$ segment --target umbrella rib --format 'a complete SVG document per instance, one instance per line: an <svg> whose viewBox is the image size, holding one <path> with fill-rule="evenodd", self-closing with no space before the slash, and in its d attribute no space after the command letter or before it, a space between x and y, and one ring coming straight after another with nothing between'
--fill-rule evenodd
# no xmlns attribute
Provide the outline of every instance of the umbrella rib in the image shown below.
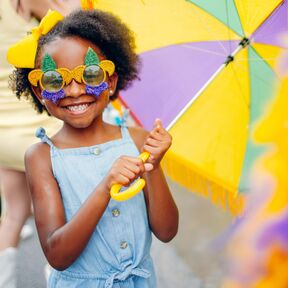
<svg viewBox="0 0 288 288"><path fill-rule="evenodd" d="M261 11L260 8L256 11L257 12L253 14L253 18L249 12L249 11L244 8L246 7L244 7L242 2L240 0L239 4L242 8L242 10L246 11L243 16L245 15L245 21L244 19L243 23L246 23L246 27L250 28L255 20L257 18ZM248 38L248 36L250 37L251 35L247 35ZM250 33L253 34L253 32ZM244 32L246 35L245 31ZM248 19L250 20L247 20ZM257 31L257 28L256 29Z"/></svg>
<svg viewBox="0 0 288 288"><path fill-rule="evenodd" d="M214 51L209 50L197 47L192 47L188 45L183 44L183 48L184 47L188 49L196 50L197 51L206 52L210 54L213 54L218 56L222 56L225 55L223 56L227 55L223 53L224 54L218 53Z"/></svg>
<svg viewBox="0 0 288 288"><path fill-rule="evenodd" d="M248 27L252 26L253 23L256 18L257 18L260 13L260 7L257 12L256 10L256 12L253 17L249 18L250 19L248 23L247 22L248 26L247 24Z"/></svg>
<svg viewBox="0 0 288 288"><path fill-rule="evenodd" d="M252 76L256 78L256 79L262 83L268 85L266 86L270 86L270 83L266 83L268 82L264 79L258 76L260 75L253 73L250 71L250 75L254 75ZM237 66L237 70L244 70L242 66L238 65L239 63L239 58L238 60L238 64L236 61L235 66ZM264 57L263 59L262 57L262 61L260 58L259 61L260 62L266 62ZM241 90L241 92L244 96L244 93L242 91L241 85L239 85L239 86ZM275 77L279 78L279 75L278 77L276 73L275 76ZM243 97L245 102L246 102L245 97ZM247 102L247 107L249 107L248 103ZM250 63L250 58L248 58L248 59ZM238 77L236 77L236 78L238 82ZM236 70L234 72L236 75ZM234 70L234 67L231 68ZM248 60L246 59L244 60L246 61ZM266 64L269 66L267 63ZM243 60L245 59L241 59Z"/></svg>
<svg viewBox="0 0 288 288"><path fill-rule="evenodd" d="M257 52L253 46L250 46L254 51L257 55L259 55L260 59L258 58L253 58L249 56L248 59L249 62L261 62L261 61L265 63L269 67L273 70L273 66L272 68L267 61L268 60L276 60L280 58L267 58L261 57L258 52ZM244 61L245 59L243 58L239 58L238 61L241 60L239 61ZM254 76L258 79L262 81L262 78L258 77L258 75L256 76ZM274 73L277 78L279 79L279 75L278 77L277 73ZM265 81L264 79L263 81Z"/></svg>
<svg viewBox="0 0 288 288"><path fill-rule="evenodd" d="M202 24L205 29L212 35L213 35L215 34L211 32L211 31L206 24L205 21L202 20L201 17L198 16L196 12L195 14L198 19ZM222 47L225 52L226 55L228 52L225 47L220 40L215 40L215 42L218 42L221 47Z"/></svg>
<svg viewBox="0 0 288 288"><path fill-rule="evenodd" d="M238 4L237 11L240 19L241 19L239 13L240 8L239 10L240 7L242 11L246 11L247 12L241 1L239 1ZM246 13L243 13L244 15L243 14L243 18L245 14L245 18L242 22L241 20L242 23L241 23L243 31L243 33L246 37L246 33L244 29L245 27L244 28L244 23L246 23L246 19L247 17Z"/></svg>
<svg viewBox="0 0 288 288"><path fill-rule="evenodd" d="M238 79L236 71L234 66L231 67L231 68L235 77L237 83L241 92L241 94L245 103L248 109L249 105L249 102L248 104L245 98L245 94L240 83L239 79ZM240 66L237 66L241 68L239 69L244 69ZM237 65L237 62L234 64Z"/></svg>
<svg viewBox="0 0 288 288"><path fill-rule="evenodd" d="M237 12L238 17L241 27L242 36L246 37L245 36L243 24L241 21L240 14L239 13L239 9L238 11L237 6L235 0L233 0L234 5L236 9L236 14Z"/></svg>
<svg viewBox="0 0 288 288"><path fill-rule="evenodd" d="M229 17L228 4L227 0L225 2L226 14L227 18L227 22L229 28L230 28L230 21ZM232 40L231 37L230 29L229 29L227 29L228 35L228 39L230 40L229 43L229 51L231 54L232 50L232 46L230 41Z"/></svg>
<svg viewBox="0 0 288 288"><path fill-rule="evenodd" d="M170 130L178 120L186 111L198 98L202 93L210 84L217 76L227 65L226 63L223 63L209 79L204 85L196 94L185 106L172 121L167 127L167 130ZM228 55L232 58L240 51L243 49L243 46L239 45L234 52L230 55Z"/></svg>

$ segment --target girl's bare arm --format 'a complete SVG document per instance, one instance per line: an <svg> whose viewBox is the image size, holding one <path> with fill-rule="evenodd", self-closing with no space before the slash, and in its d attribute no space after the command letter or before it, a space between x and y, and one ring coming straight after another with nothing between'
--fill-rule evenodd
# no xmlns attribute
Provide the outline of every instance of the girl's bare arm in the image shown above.
<svg viewBox="0 0 288 288"><path fill-rule="evenodd" d="M144 150L150 153L149 163L153 164L153 170L146 172L143 176L146 181L146 185L144 189L146 203L150 225L151 229L157 238L162 241L165 242L172 240L177 233L178 229L179 216L177 207L172 196L164 175L163 174L160 164L162 158L170 146L172 140L170 135L165 130L163 127L158 128L157 123L153 130L149 133L142 129L136 128L131 128L130 130L132 138L140 151ZM159 122L161 127L163 125Z"/></svg>
<svg viewBox="0 0 288 288"><path fill-rule="evenodd" d="M42 248L50 264L58 270L62 270L71 265L80 254L86 245L98 222L105 210L110 199L107 189L104 185L99 185L79 210L76 216L69 222L66 222L61 196L58 185L53 175L51 166L49 146L45 144L40 143L33 146L27 152L25 156L25 163L27 179L30 189L33 202L35 219L38 232Z"/></svg>
<svg viewBox="0 0 288 288"><path fill-rule="evenodd" d="M145 196L151 229L155 235L158 239L164 242L169 242L176 236L178 229L179 216L177 207L172 196L164 175L160 166L150 172L145 173L144 177L146 181L146 187L144 188Z"/></svg>

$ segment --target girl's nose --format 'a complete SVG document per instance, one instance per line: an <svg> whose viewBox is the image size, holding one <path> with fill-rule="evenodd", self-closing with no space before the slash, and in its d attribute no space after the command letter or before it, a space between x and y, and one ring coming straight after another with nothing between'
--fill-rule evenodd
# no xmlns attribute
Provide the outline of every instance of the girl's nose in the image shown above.
<svg viewBox="0 0 288 288"><path fill-rule="evenodd" d="M79 83L73 79L69 84L64 87L64 90L67 97L77 97L81 95L86 93L85 84L81 83Z"/></svg>

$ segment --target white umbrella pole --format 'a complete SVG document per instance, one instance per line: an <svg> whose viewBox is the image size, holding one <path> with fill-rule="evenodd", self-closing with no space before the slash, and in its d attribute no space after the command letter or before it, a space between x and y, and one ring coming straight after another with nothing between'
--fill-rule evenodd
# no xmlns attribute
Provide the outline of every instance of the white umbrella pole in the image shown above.
<svg viewBox="0 0 288 288"><path fill-rule="evenodd" d="M197 100L197 99L208 86L217 76L229 63L226 62L222 64L210 78L204 85L197 93L186 105L173 120L167 127L167 130L170 130L178 120L186 111L193 103L193 102ZM227 57L231 57L231 61L237 53L238 53L247 46L239 44L238 46L232 54Z"/></svg>

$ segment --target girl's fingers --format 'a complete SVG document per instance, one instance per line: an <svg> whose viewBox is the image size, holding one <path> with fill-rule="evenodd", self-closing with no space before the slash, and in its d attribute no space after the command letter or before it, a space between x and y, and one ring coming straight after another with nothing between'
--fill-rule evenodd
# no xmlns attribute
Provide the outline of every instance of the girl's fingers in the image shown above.
<svg viewBox="0 0 288 288"><path fill-rule="evenodd" d="M144 164L142 160L138 158L134 157L123 156L118 159L118 160L114 167L113 171L114 179L113 183L122 184L120 185L128 186L133 181L140 176L140 174L145 172L146 171L150 171L154 168L152 164Z"/></svg>
<svg viewBox="0 0 288 288"><path fill-rule="evenodd" d="M162 139L167 138L167 140L170 136L170 134L166 131L162 125L162 121L161 123L160 119L156 119L154 124L154 128L150 131L149 135L157 140L164 140Z"/></svg>
<svg viewBox="0 0 288 288"><path fill-rule="evenodd" d="M139 167L143 170L143 163L142 159L141 159L138 157L134 157L122 156L121 159L125 161L125 164L126 162L128 166L129 164L129 163L133 165L135 165Z"/></svg>
<svg viewBox="0 0 288 288"><path fill-rule="evenodd" d="M150 160L152 160L152 155L160 155L161 151L162 150L157 147L152 147L148 145L144 145L143 148L143 149L151 154L150 156Z"/></svg>
<svg viewBox="0 0 288 288"><path fill-rule="evenodd" d="M155 140L155 139L149 137L148 139L147 137L145 144L143 145L148 145L154 147L158 147L162 144L161 143L159 140Z"/></svg>
<svg viewBox="0 0 288 288"><path fill-rule="evenodd" d="M160 129L162 127L163 129L163 125L161 119L157 118L156 118L154 122L154 127L157 128L159 127Z"/></svg>
<svg viewBox="0 0 288 288"><path fill-rule="evenodd" d="M138 175L142 172L143 173L145 169L144 170L144 166L143 161L141 166L135 165L134 163L128 162L126 163L125 163L123 168L124 168L132 172L134 175L133 177L135 177L135 175Z"/></svg>
<svg viewBox="0 0 288 288"><path fill-rule="evenodd" d="M159 133L162 134L168 133L167 132L163 126L162 121L158 118L157 118L154 123L154 128L152 129Z"/></svg>
<svg viewBox="0 0 288 288"><path fill-rule="evenodd" d="M149 134L147 138L150 137L155 139L159 141L172 141L172 138L170 134L165 130L164 129L162 133L161 131L161 133L155 130L152 130Z"/></svg>
<svg viewBox="0 0 288 288"><path fill-rule="evenodd" d="M143 162L140 158L136 157L128 157L122 156L121 158L121 162L118 164L138 175L142 172L142 174L145 170L143 163Z"/></svg>
<svg viewBox="0 0 288 288"><path fill-rule="evenodd" d="M130 181L136 178L136 175L139 173L137 173L132 170L125 167L121 170L120 174L121 173L124 176L128 178L129 180ZM138 170L139 171L140 171L139 167Z"/></svg>
<svg viewBox="0 0 288 288"><path fill-rule="evenodd" d="M148 138L149 137L153 138L159 141L163 140L163 135L165 134L162 134L155 130L152 130L149 134Z"/></svg>
<svg viewBox="0 0 288 288"><path fill-rule="evenodd" d="M116 179L114 179L116 180L112 182L112 186L114 184L118 184L126 186L130 184L131 180L127 177L121 174L118 174Z"/></svg>
<svg viewBox="0 0 288 288"><path fill-rule="evenodd" d="M134 180L138 177L138 173L135 173L129 169L125 168L126 167L123 167L113 170L112 183L113 184L119 184L127 186L128 185Z"/></svg>
<svg viewBox="0 0 288 288"><path fill-rule="evenodd" d="M144 145L147 145L152 147L157 148L157 147L166 151L170 146L171 144L171 140L170 138L158 140L151 137L148 137L145 142Z"/></svg>
<svg viewBox="0 0 288 288"><path fill-rule="evenodd" d="M130 162L135 163L137 165L142 163L142 160L141 159L137 157L125 156L121 156L119 159Z"/></svg>

